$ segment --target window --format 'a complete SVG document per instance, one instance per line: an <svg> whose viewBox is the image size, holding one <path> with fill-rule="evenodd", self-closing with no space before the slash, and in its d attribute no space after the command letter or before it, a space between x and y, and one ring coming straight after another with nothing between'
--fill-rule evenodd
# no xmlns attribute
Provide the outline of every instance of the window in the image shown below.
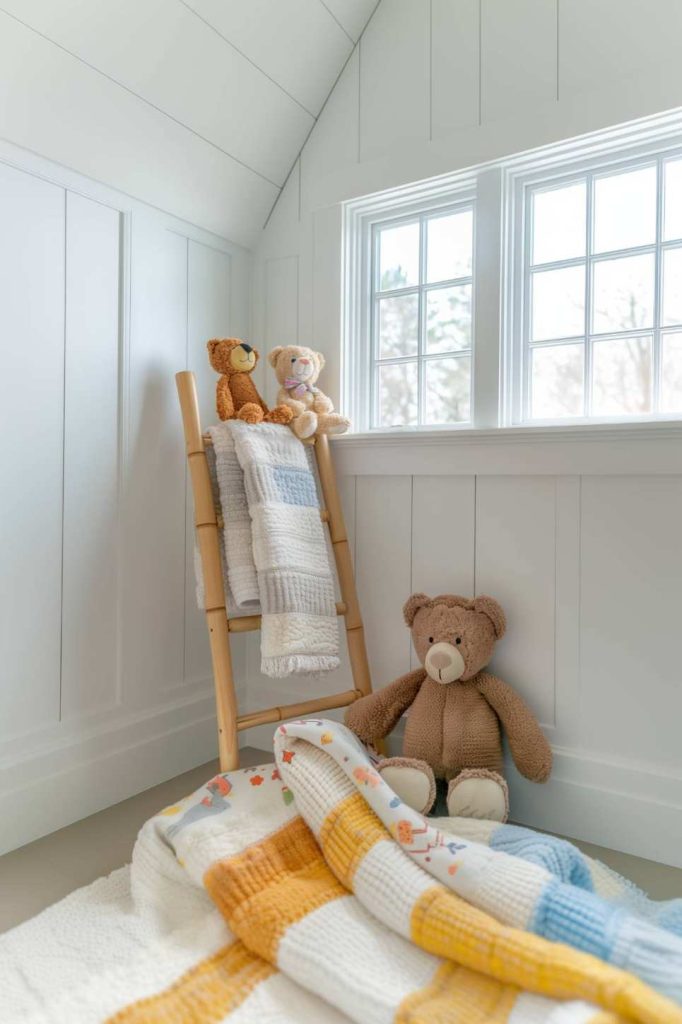
<svg viewBox="0 0 682 1024"><path fill-rule="evenodd" d="M471 204L405 221L385 223L375 228L371 297L370 360L371 385L371 427L385 428L470 422L471 395L473 212Z"/></svg>
<svg viewBox="0 0 682 1024"><path fill-rule="evenodd" d="M553 425L682 417L682 113L669 114L438 179L346 204L345 235L345 400L358 431Z"/></svg>
<svg viewBox="0 0 682 1024"><path fill-rule="evenodd" d="M568 418L626 418L679 411L682 407L682 158L658 158L615 168L596 169L558 184L536 184L527 188L524 288L523 420L556 420Z"/></svg>

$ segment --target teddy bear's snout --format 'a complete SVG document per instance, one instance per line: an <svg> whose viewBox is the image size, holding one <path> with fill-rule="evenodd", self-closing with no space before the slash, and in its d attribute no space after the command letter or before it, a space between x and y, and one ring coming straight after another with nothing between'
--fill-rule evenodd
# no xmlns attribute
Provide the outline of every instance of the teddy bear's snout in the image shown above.
<svg viewBox="0 0 682 1024"><path fill-rule="evenodd" d="M460 678L465 670L464 660L458 649L452 644L445 642L437 642L430 647L426 655L424 664L429 676L437 682L450 683Z"/></svg>

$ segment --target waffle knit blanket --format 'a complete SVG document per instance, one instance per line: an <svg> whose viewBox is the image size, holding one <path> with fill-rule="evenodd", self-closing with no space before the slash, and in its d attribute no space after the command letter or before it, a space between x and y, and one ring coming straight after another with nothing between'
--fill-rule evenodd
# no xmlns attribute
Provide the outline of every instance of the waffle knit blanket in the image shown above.
<svg viewBox="0 0 682 1024"><path fill-rule="evenodd" d="M339 667L339 643L333 580L322 523L310 449L303 446L290 430L274 424L251 425L232 419L211 428L214 460L209 456L209 467L214 474L222 510L221 546L224 558L223 575L227 582L228 606L245 612L261 602L261 672L272 677L283 677L293 674L318 674ZM203 589L198 568L198 600L202 605Z"/></svg>
<svg viewBox="0 0 682 1024"><path fill-rule="evenodd" d="M682 937L682 898L658 901L652 900L633 883L599 861L586 855L569 841L541 833L526 827L465 818L443 818L429 820L442 830L507 853L539 865L564 882L596 894L609 902Z"/></svg>
<svg viewBox="0 0 682 1024"><path fill-rule="evenodd" d="M363 748L344 727L321 719L283 724L275 734L276 764L218 775L201 790L146 822L136 844L132 869L133 905L147 917L154 939L136 944L125 963L113 963L110 972L63 992L29 1020L133 1024L218 1024L316 1024L437 1022L533 1024L682 1024L682 948L677 937L634 918L596 895L559 880L543 867L438 828L403 805L374 769ZM173 931L162 931L165 917L175 922Z"/></svg>

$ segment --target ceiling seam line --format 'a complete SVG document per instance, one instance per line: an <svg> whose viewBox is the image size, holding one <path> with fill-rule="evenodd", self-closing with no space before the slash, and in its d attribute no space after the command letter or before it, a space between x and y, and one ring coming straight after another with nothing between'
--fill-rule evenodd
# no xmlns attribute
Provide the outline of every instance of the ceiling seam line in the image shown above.
<svg viewBox="0 0 682 1024"><path fill-rule="evenodd" d="M177 118L104 71L89 62L63 45L32 26L0 6L0 12L58 49L138 100L147 106L222 154L275 188L281 190L282 186L264 174Z"/></svg>
<svg viewBox="0 0 682 1024"><path fill-rule="evenodd" d="M316 115L281 84L243 51L226 36L221 33L216 27L193 8L184 0L178 1L194 16L200 21L268 80L293 102L297 104L304 112L314 119Z"/></svg>
<svg viewBox="0 0 682 1024"><path fill-rule="evenodd" d="M324 8L341 30L347 37L354 46L357 43L343 25L333 12L328 6L325 0L319 0L320 5Z"/></svg>
<svg viewBox="0 0 682 1024"><path fill-rule="evenodd" d="M342 75L351 59L358 48L363 35L374 16L382 0L377 1L358 39L343 65L326 98L315 121L311 127L303 142L297 155L280 189L280 194L276 197L261 230L265 230L270 220L276 206L289 180L298 160L302 158L303 151L316 125L340 80Z"/></svg>

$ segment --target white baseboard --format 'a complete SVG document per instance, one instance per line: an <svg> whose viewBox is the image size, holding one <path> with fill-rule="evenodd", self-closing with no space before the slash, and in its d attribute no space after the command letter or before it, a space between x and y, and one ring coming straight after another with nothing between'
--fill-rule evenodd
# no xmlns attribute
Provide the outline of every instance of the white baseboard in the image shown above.
<svg viewBox="0 0 682 1024"><path fill-rule="evenodd" d="M43 751L0 774L0 851L1 855L213 759L217 756L217 735L213 696L202 696L195 701L145 714L142 721L113 723L106 735L99 737L98 749L93 750L91 737L47 753Z"/></svg>
<svg viewBox="0 0 682 1024"><path fill-rule="evenodd" d="M554 750L554 772L548 783L539 786L521 777L512 766L508 767L507 776L510 787L511 816L516 823L578 839L676 867L682 868L682 782L644 767L622 765L589 757L576 751Z"/></svg>

